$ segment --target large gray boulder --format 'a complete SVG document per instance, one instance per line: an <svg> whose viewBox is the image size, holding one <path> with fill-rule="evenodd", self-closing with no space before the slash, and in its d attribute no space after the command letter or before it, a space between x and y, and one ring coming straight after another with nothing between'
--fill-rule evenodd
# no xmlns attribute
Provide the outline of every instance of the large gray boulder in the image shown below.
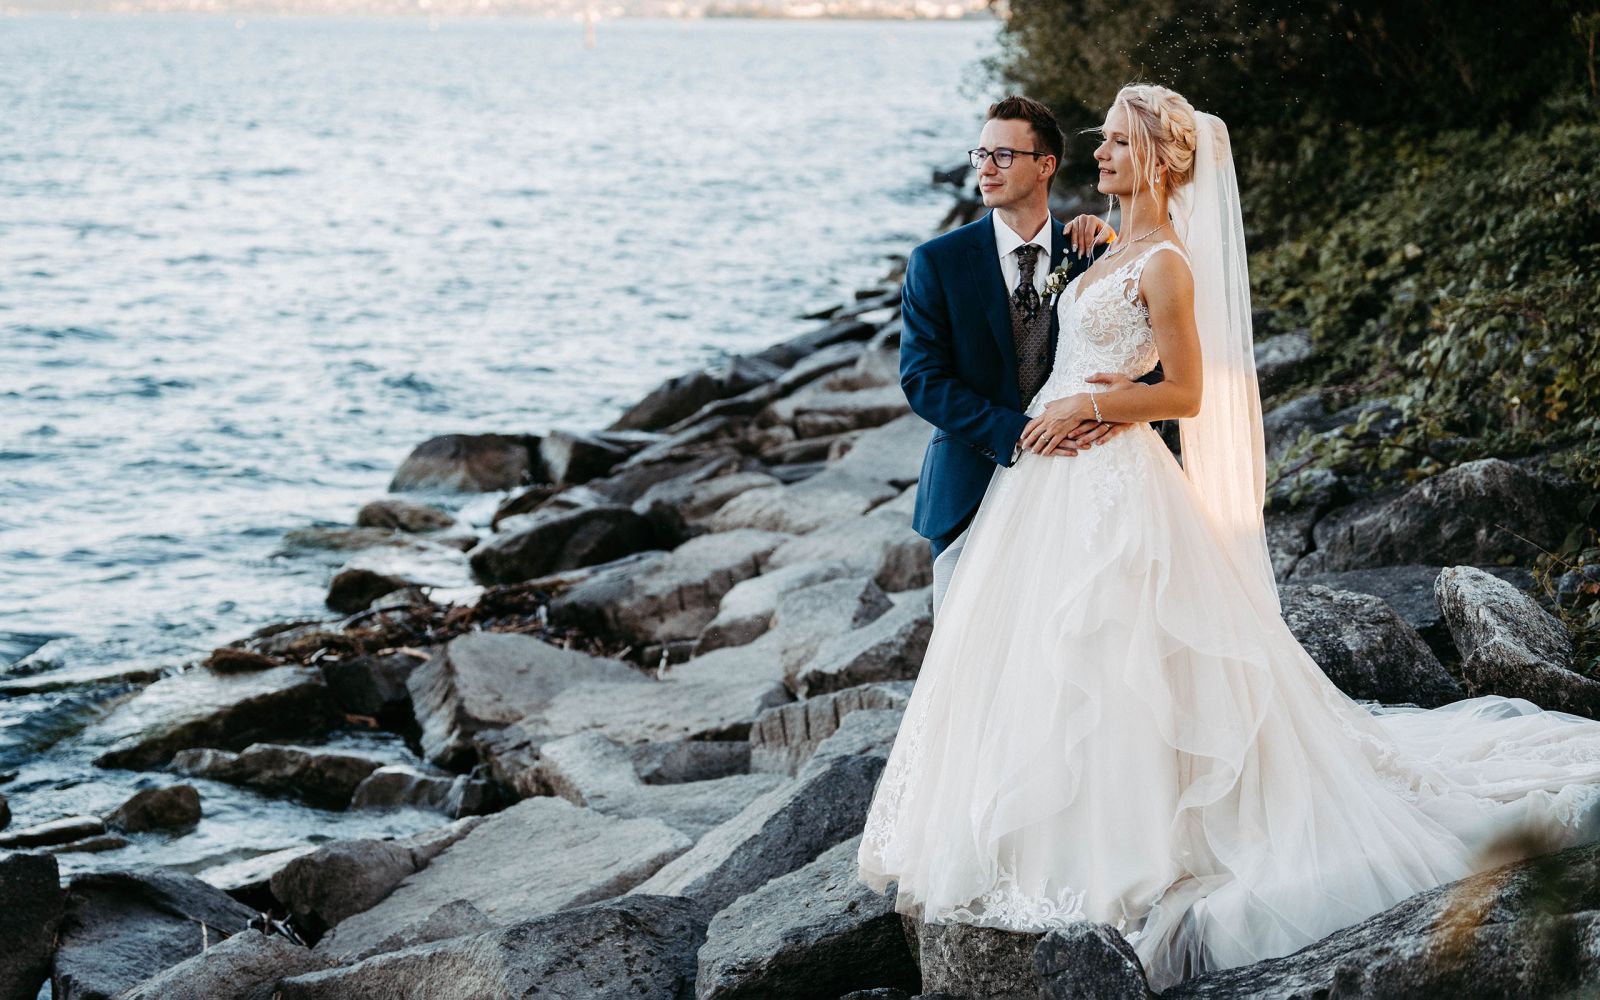
<svg viewBox="0 0 1600 1000"><path fill-rule="evenodd" d="M1435 582L1437 600L1463 657L1461 671L1472 694L1490 694L1525 698L1544 708L1600 718L1600 683L1573 670L1574 646L1565 626L1513 585L1469 565L1444 568Z"/></svg>
<svg viewBox="0 0 1600 1000"><path fill-rule="evenodd" d="M1297 585L1322 585L1334 590L1371 595L1382 599L1413 628L1448 669L1453 669L1461 658L1435 595L1435 584L1442 567L1416 564L1406 564L1308 575L1294 580ZM1486 572L1521 587L1533 586L1532 574L1519 567L1481 567Z"/></svg>
<svg viewBox="0 0 1600 1000"><path fill-rule="evenodd" d="M1578 490L1550 474L1490 457L1466 463L1430 478L1396 496L1373 499L1333 511L1319 521L1314 530L1316 549L1295 564L1294 576L1391 564L1452 562L1466 564L1500 564L1504 558L1529 566L1543 550L1558 549L1577 516Z"/></svg>
<svg viewBox="0 0 1600 1000"><path fill-rule="evenodd" d="M645 784L637 773L633 753L600 732L584 731L545 743L541 748L538 778L543 785L574 804L622 818L653 817L695 839L737 814L751 801L782 783L782 777L770 774L740 774L675 784Z"/></svg>
<svg viewBox="0 0 1600 1000"><path fill-rule="evenodd" d="M1299 642L1334 683L1350 697L1389 703L1412 703L1431 708L1466 697L1462 687L1445 670L1431 650L1402 618L1382 600L1367 594L1356 594L1317 586L1280 586L1279 593L1284 620Z"/></svg>
<svg viewBox="0 0 1600 1000"><path fill-rule="evenodd" d="M105 823L101 818L90 816L71 816L12 830L0 836L0 849L22 849L48 847L69 843L105 833Z"/></svg>
<svg viewBox="0 0 1600 1000"><path fill-rule="evenodd" d="M882 426L865 432L855 438L844 455L833 462L832 469L850 476L875 480L893 487L897 492L915 484L919 480L924 452L933 429L925 420L913 413L908 413Z"/></svg>
<svg viewBox="0 0 1600 1000"><path fill-rule="evenodd" d="M1039 1000L1154 1000L1139 959L1131 946L1111 924L1081 921L1049 932L1035 945L1032 955L1034 971L1039 981Z"/></svg>
<svg viewBox="0 0 1600 1000"><path fill-rule="evenodd" d="M390 765L376 769L359 784L350 798L350 809L389 809L405 807L431 809L453 818L490 812L496 804L496 796L487 781L470 776L426 771L406 765Z"/></svg>
<svg viewBox="0 0 1600 1000"><path fill-rule="evenodd" d="M835 733L849 714L864 709L904 712L913 686L911 680L861 685L777 706L764 712L750 731L750 770L794 776L809 761L821 744Z"/></svg>
<svg viewBox="0 0 1600 1000"><path fill-rule="evenodd" d="M895 608L859 628L833 636L820 644L811 658L791 671L788 684L798 697L807 698L873 682L914 679L919 672L933 626L931 587L897 596Z"/></svg>
<svg viewBox="0 0 1600 1000"><path fill-rule="evenodd" d="M762 572L767 557L790 536L779 533L746 529L700 536L657 558L596 575L558 596L549 607L552 622L576 626L586 631L639 645L695 639L714 617L719 601L736 584Z"/></svg>
<svg viewBox="0 0 1600 1000"><path fill-rule="evenodd" d="M799 563L745 580L733 587L721 599L716 616L701 634L696 645L696 653L703 653L729 646L743 645L752 642L768 631L772 624L781 598L791 592L849 575L849 567L841 561L817 563Z"/></svg>
<svg viewBox="0 0 1600 1000"><path fill-rule="evenodd" d="M855 390L833 388L832 379L825 379L772 403L757 417L762 424L788 424L802 438L817 437L861 428L882 426L911 411L904 393L898 385L884 386Z"/></svg>
<svg viewBox="0 0 1600 1000"><path fill-rule="evenodd" d="M139 769L163 766L180 750L193 747L243 748L249 744L276 738L312 737L324 734L334 720L333 704L321 672L314 668L288 666L251 673L224 675L196 669L154 682L84 733L85 744L110 744L94 761L101 766Z"/></svg>
<svg viewBox="0 0 1600 1000"><path fill-rule="evenodd" d="M703 836L691 850L666 865L632 891L639 893L689 896L716 911L771 879L804 866L828 848L861 832L875 786L887 759L887 747L880 753L831 756L802 771L800 776L757 798L736 816Z"/></svg>
<svg viewBox="0 0 1600 1000"><path fill-rule="evenodd" d="M271 894L294 918L297 925L313 937L353 915L379 904L405 879L426 868L440 853L469 834L483 821L474 817L413 837L394 840L360 839L334 842L276 865L270 877Z"/></svg>
<svg viewBox="0 0 1600 1000"><path fill-rule="evenodd" d="M894 908L892 895L879 895L856 878L859 835L825 850L815 860L736 899L715 915L708 927L706 941L699 951L696 1000L808 1000L815 997L836 997L851 990L878 987L920 988L920 973L907 946L900 916Z"/></svg>
<svg viewBox="0 0 1600 1000"><path fill-rule="evenodd" d="M362 957L403 929L424 921L444 904L464 899L501 927L565 908L615 896L634 887L691 846L691 840L682 833L653 818L623 819L575 806L561 798L543 797L524 801L488 819L404 881L375 906L343 919L318 945L319 951L344 958Z"/></svg>
<svg viewBox="0 0 1600 1000"><path fill-rule="evenodd" d="M553 573L608 562L630 554L659 547L657 532L649 520L624 505L598 505L566 510L544 510L510 517L501 523L497 534L470 552L471 567L479 580L489 583L514 583Z"/></svg>
<svg viewBox="0 0 1600 1000"><path fill-rule="evenodd" d="M279 979L324 969L328 963L305 946L279 935L248 929L211 946L205 951L184 961L119 995L118 1000L274 1000Z"/></svg>
<svg viewBox="0 0 1600 1000"><path fill-rule="evenodd" d="M585 681L604 681L614 684L649 684L648 679L627 664L553 646L529 636L511 633L470 632L436 648L428 661L413 671L408 682L425 757L445 767L460 767L473 761L472 737L483 730L504 727L538 711L564 688Z"/></svg>
<svg viewBox="0 0 1600 1000"><path fill-rule="evenodd" d="M343 810L349 803L355 788L370 774L384 764L381 759L357 752L257 742L236 754L225 751L205 749L179 751L169 768L176 773L226 782L274 794L294 795L318 807Z"/></svg>
<svg viewBox="0 0 1600 1000"><path fill-rule="evenodd" d="M119 871L79 875L69 883L53 969L53 996L58 1000L106 1000L203 951L206 945L243 931L254 912L193 876L160 869Z"/></svg>
<svg viewBox="0 0 1600 1000"><path fill-rule="evenodd" d="M434 1000L479 1000L514 997L638 997L689 1000L694 996L695 954L705 937L706 915L690 900L641 896L607 900L529 919L498 930L384 954L344 968L288 978L282 982L282 1000L394 1000L401 997Z"/></svg>
<svg viewBox="0 0 1600 1000"><path fill-rule="evenodd" d="M747 492L778 485L780 481L765 472L750 470L734 472L710 478L676 479L653 486L632 503L633 510L648 519L662 538L680 541L710 532L709 521L729 501Z"/></svg>
<svg viewBox="0 0 1600 1000"><path fill-rule="evenodd" d="M1600 983L1600 845L1590 844L1488 871L1410 897L1394 907L1287 956L1209 974L1181 983L1161 994L1164 1000L1206 1000L1243 997L1340 997L1363 998L1444 997L1477 998L1591 996Z"/></svg>
<svg viewBox="0 0 1600 1000"><path fill-rule="evenodd" d="M748 528L793 534L804 534L830 523L860 515L898 494L898 489L874 478L829 469L794 485L748 491L732 499L710 518L709 525L714 532Z"/></svg>
<svg viewBox="0 0 1600 1000"><path fill-rule="evenodd" d="M492 434L448 434L429 439L416 447L398 468L388 487L389 492L416 490L436 490L462 492L490 492L510 489L542 475L534 452L538 446L538 438Z"/></svg>
<svg viewBox="0 0 1600 1000"><path fill-rule="evenodd" d="M22 853L0 853L0 1000L33 1000L49 975L57 930L63 915L65 895L60 887L58 865L56 858L46 855Z"/></svg>
<svg viewBox="0 0 1600 1000"><path fill-rule="evenodd" d="M1033 953L1042 935L1017 932L965 923L927 924L907 915L901 920L917 952L924 996L949 997L984 997L999 1000L1031 1000L1040 994L1040 982L1033 963Z"/></svg>
<svg viewBox="0 0 1600 1000"><path fill-rule="evenodd" d="M930 543L911 529L911 509L915 491L913 487L863 516L839 521L787 541L772 553L766 565L768 571L803 563L842 562L853 575L871 576L886 592L897 592L922 588L932 583Z"/></svg>

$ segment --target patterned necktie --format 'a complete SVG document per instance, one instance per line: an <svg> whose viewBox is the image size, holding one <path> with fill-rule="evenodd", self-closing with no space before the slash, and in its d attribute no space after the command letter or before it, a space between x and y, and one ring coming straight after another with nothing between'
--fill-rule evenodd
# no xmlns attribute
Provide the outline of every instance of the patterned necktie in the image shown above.
<svg viewBox="0 0 1600 1000"><path fill-rule="evenodd" d="M1034 244L1026 244L1015 249L1021 279L1009 299L1012 324L1013 340L1018 363L1018 380L1022 403L1026 406L1048 378L1048 340L1050 320L1049 311L1041 308L1040 296L1034 286L1034 275L1040 248Z"/></svg>

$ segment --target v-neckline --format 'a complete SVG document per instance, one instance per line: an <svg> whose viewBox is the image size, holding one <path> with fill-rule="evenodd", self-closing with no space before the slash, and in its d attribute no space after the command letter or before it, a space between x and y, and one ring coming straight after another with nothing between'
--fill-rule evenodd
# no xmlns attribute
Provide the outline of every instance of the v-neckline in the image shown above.
<svg viewBox="0 0 1600 1000"><path fill-rule="evenodd" d="M1089 290L1107 281L1122 269L1142 258L1145 254L1141 254L1130 261L1125 261L1100 278L1077 290L1072 298L1072 302L1074 306L1080 303L1082 298L1086 296ZM1146 252L1156 249L1170 241L1164 240L1148 248ZM1077 277L1083 278L1088 273L1087 269Z"/></svg>

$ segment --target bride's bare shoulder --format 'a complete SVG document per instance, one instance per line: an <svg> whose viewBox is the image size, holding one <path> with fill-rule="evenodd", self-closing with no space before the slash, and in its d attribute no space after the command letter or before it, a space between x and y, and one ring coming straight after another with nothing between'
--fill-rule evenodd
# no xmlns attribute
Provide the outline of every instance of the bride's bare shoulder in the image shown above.
<svg viewBox="0 0 1600 1000"><path fill-rule="evenodd" d="M1140 291L1147 303L1153 304L1158 299L1193 297L1193 277L1187 255L1177 243L1169 243L1152 251L1140 273Z"/></svg>

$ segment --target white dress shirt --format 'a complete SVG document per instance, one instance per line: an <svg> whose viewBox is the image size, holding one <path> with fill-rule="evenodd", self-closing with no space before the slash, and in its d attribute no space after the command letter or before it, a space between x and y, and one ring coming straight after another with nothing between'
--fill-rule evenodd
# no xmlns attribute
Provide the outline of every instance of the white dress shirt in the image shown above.
<svg viewBox="0 0 1600 1000"><path fill-rule="evenodd" d="M1051 254L1051 229L1052 217L1048 216L1038 232L1028 239L1023 238L1001 220L999 212L992 215L1001 269L1008 298L1020 281L1021 274L1015 251L1020 246L1031 243L1041 248L1034 270L1033 276L1035 288L1043 301L1046 281L1050 270Z"/></svg>

